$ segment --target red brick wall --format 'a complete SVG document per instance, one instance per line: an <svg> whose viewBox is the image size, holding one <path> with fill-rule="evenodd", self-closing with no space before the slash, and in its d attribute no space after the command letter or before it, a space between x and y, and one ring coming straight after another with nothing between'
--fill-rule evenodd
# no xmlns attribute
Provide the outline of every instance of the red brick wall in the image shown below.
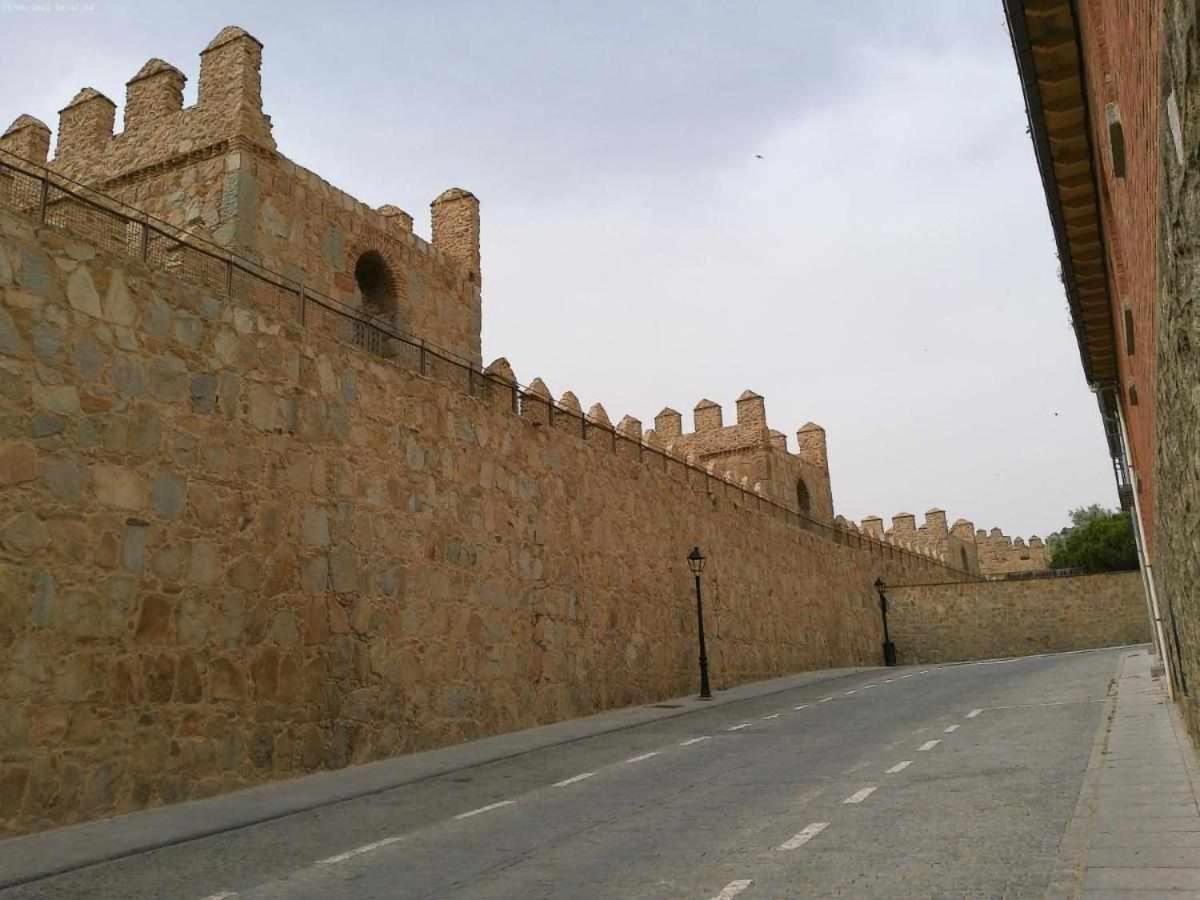
<svg viewBox="0 0 1200 900"><path fill-rule="evenodd" d="M1121 380L1121 396L1131 443L1132 463L1140 479L1140 500L1148 551L1153 547L1155 430L1155 322L1157 235L1160 10L1158 0L1079 0L1077 5L1083 50L1094 155L1099 174L1099 188ZM1105 105L1117 103L1124 134L1125 177L1115 177ZM1135 353L1126 353L1123 305L1131 308L1134 325ZM1136 386L1137 406L1131 404L1131 386Z"/></svg>

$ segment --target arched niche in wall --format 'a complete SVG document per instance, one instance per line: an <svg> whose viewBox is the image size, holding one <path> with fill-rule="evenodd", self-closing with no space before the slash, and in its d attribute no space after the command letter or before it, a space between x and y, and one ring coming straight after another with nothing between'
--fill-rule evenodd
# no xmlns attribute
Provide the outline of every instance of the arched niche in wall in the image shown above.
<svg viewBox="0 0 1200 900"><path fill-rule="evenodd" d="M363 310L372 316L393 319L397 311L397 294L395 277L390 267L382 255L376 250L367 250L359 256L354 269L354 277L362 299Z"/></svg>
<svg viewBox="0 0 1200 900"><path fill-rule="evenodd" d="M812 504L810 492L802 477L798 478L796 484L796 495L799 512L806 515L811 515L812 511Z"/></svg>

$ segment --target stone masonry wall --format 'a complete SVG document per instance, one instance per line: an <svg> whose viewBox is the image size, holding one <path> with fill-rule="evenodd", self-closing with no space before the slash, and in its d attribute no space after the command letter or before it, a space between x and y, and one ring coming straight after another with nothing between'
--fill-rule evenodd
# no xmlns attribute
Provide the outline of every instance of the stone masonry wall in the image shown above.
<svg viewBox="0 0 1200 900"><path fill-rule="evenodd" d="M930 663L1008 657L1147 642L1151 639L1144 592L1138 571L1078 576L891 587L889 625L900 664Z"/></svg>
<svg viewBox="0 0 1200 900"><path fill-rule="evenodd" d="M578 420L559 415L552 426L536 402L515 415L510 387L438 362L425 377L329 337L314 309L303 331L290 317L234 303L0 210L0 833L14 833L203 796L270 779L341 766L688 692L696 687L693 584L683 557L696 544L711 559L704 575L713 673L717 687L804 669L875 663L881 638L873 581L941 581L955 574L933 561L830 529L837 540L800 527L763 501L593 426L583 438Z"/></svg>
<svg viewBox="0 0 1200 900"><path fill-rule="evenodd" d="M355 275L356 263L364 253L377 252L388 270L387 309L370 309L391 327L414 335L480 365L481 301L478 201L469 192L451 188L432 202L433 243L414 235L411 215L390 204L374 210L278 152L261 99L262 44L238 26L222 28L201 54L198 103L182 107L184 72L160 59L148 60L127 84L123 132L114 134L116 104L93 88L82 88L60 114L55 157L47 160L51 129L32 116L20 116L0 137L0 148L99 191L186 232L247 257L312 290L359 309L367 308ZM36 208L38 195L6 199L8 205ZM7 187L0 176L0 198Z"/></svg>
<svg viewBox="0 0 1200 900"><path fill-rule="evenodd" d="M1200 75L1200 10L1188 0L1168 0L1164 5L1160 135L1159 304L1157 314L1157 395L1156 472L1157 484L1155 576L1168 647L1175 663L1177 695L1194 739L1200 744L1200 298Z"/></svg>

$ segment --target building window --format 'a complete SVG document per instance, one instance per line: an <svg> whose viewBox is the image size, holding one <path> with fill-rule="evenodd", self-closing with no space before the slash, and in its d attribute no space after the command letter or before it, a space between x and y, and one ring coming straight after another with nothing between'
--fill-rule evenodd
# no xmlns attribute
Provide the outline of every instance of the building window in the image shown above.
<svg viewBox="0 0 1200 900"><path fill-rule="evenodd" d="M797 479L796 491L798 507L801 513L807 515L811 513L811 499L809 491L803 479Z"/></svg>
<svg viewBox="0 0 1200 900"><path fill-rule="evenodd" d="M395 282L391 271L381 254L373 250L369 250L361 255L356 263L354 271L355 279L361 295L364 310L374 316L392 317L396 311L396 299Z"/></svg>
<svg viewBox="0 0 1200 900"><path fill-rule="evenodd" d="M960 551L961 567L963 571L969 571L970 565L969 567L968 557L965 548L960 546Z"/></svg>
<svg viewBox="0 0 1200 900"><path fill-rule="evenodd" d="M1123 325L1125 341L1125 348L1128 355L1134 355L1135 349L1134 321L1131 308L1127 304L1123 306Z"/></svg>
<svg viewBox="0 0 1200 900"><path fill-rule="evenodd" d="M1138 396L1136 384L1132 382L1128 386L1128 398L1131 406L1138 406Z"/></svg>

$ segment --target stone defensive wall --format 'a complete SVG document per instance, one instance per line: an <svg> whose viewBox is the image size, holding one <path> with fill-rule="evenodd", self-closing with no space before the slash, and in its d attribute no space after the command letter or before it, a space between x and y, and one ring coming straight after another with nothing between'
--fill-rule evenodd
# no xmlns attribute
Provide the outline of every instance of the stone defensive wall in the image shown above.
<svg viewBox="0 0 1200 900"><path fill-rule="evenodd" d="M1151 638L1142 576L1135 571L1087 575L1030 577L1017 579L889 587L889 626L900 664L923 664L1010 657L1149 642Z"/></svg>
<svg viewBox="0 0 1200 900"><path fill-rule="evenodd" d="M614 428L600 405L585 416L569 391L556 401L540 381L522 389L502 360L485 371L270 278L245 259L218 256L121 207L103 208L42 172L0 166L3 196L43 198L32 211L0 211L0 833L11 834L172 802L689 692L696 688L695 605L686 555L697 544L709 559L703 580L713 676L717 687L808 669L877 663L882 639L874 580L916 583L972 577L933 558L800 513L738 479L728 480L645 439L630 417Z"/></svg>
<svg viewBox="0 0 1200 900"><path fill-rule="evenodd" d="M262 43L239 27L223 28L200 53L197 103L183 107L184 72L163 59L151 58L126 83L122 132L114 133L117 104L93 87L82 88L59 113L55 154L50 159L51 130L30 114L18 117L0 137L0 148L36 165L45 165L77 187L86 185L182 231L192 238L208 241L265 267L289 281L355 307L390 329L423 338L478 366L480 362L481 286L478 201L470 192L451 187L431 202L432 235L429 242L413 233L413 216L390 202L373 209L282 154L273 139L271 117L264 113L261 92ZM125 241L125 227L115 221L108 242ZM36 207L39 197L16 197L28 207ZM169 253L170 247L154 246L150 253Z"/></svg>
<svg viewBox="0 0 1200 900"><path fill-rule="evenodd" d="M885 529L883 518L873 515L864 517L858 527L851 522L846 524L851 527L857 527L869 535L905 548L932 555L958 568L988 577L1003 577L1010 574L1046 571L1049 566L1048 554L1041 538L1034 534L1027 542L1021 537L1008 537L998 528L976 530L973 523L963 518L956 519L952 525L948 525L946 511L935 507L926 511L923 524L917 526L913 513L899 512L892 517L892 526Z"/></svg>

